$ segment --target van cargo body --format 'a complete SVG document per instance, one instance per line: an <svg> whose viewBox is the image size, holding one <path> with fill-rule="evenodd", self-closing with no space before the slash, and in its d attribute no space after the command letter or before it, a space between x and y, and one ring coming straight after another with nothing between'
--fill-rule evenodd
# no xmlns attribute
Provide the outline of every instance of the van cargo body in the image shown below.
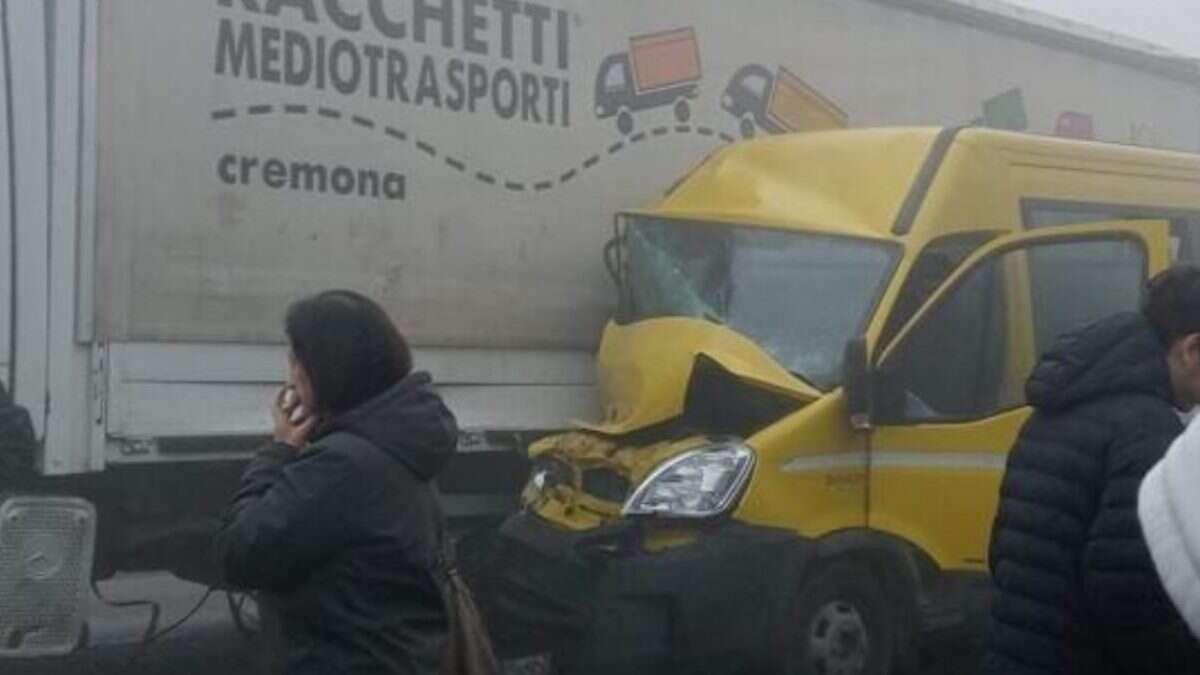
<svg viewBox="0 0 1200 675"><path fill-rule="evenodd" d="M798 77L781 66L776 73L767 109L767 113L778 128L784 131L819 131L844 128L847 126L847 117L845 113Z"/></svg>
<svg viewBox="0 0 1200 675"><path fill-rule="evenodd" d="M979 119L1041 135L1088 133L1100 141L1195 152L1200 143L1200 92L1195 63L1161 49L982 0L841 0L659 3L528 0L519 3L200 0L0 0L0 150L0 375L34 420L36 474L13 479L25 499L45 497L47 513L86 514L73 497L95 506L73 529L20 530L21 541L50 542L101 578L120 570L169 569L186 578L212 582L206 539L249 454L269 431L268 401L286 375L281 320L290 301L330 287L353 288L380 300L404 332L462 424L461 451L439 483L454 524L464 527L501 518L518 506L532 440L570 428L570 420L628 420L647 413L603 393L637 383L594 363L616 304L603 254L617 215L654 202L706 157L746 135L770 135L787 127L926 125L954 127ZM853 183L859 200L817 212L811 228L892 221L918 207L897 192L874 198L884 184L908 194L934 138L901 134L876 146ZM799 173L777 179L799 191L778 204L777 222L794 222L801 207L822 201L833 174ZM53 645L32 642L0 648L0 657L74 645L64 628ZM622 483L602 470L588 479L618 492ZM775 389L792 390L790 375L771 370ZM77 614L84 607L65 596L49 604ZM724 95L733 81L746 94L727 106ZM753 201L745 183L721 194ZM847 495L844 509L861 515L861 501ZM0 566L3 578L23 578L21 568ZM1075 216L1045 210L1048 221Z"/></svg>
<svg viewBox="0 0 1200 675"><path fill-rule="evenodd" d="M699 48L694 30L689 28L631 38L630 43L630 53L633 65L637 89L640 93L697 81L701 76L701 69Z"/></svg>

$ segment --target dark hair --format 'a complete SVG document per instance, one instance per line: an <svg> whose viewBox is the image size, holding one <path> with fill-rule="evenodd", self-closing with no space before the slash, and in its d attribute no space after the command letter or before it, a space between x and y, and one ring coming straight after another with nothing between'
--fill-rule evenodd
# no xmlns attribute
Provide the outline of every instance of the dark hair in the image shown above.
<svg viewBox="0 0 1200 675"><path fill-rule="evenodd" d="M383 309L372 300L356 292L345 290L331 290L297 301L287 310L285 329L295 357L310 377L316 400L309 404L320 414L340 414L353 409L385 391L407 376L412 371L412 357L407 343Z"/></svg>
<svg viewBox="0 0 1200 675"><path fill-rule="evenodd" d="M1200 268L1192 265L1176 265L1155 276L1149 283L1143 313L1152 325L1162 342L1168 347L1187 335L1200 333Z"/></svg>

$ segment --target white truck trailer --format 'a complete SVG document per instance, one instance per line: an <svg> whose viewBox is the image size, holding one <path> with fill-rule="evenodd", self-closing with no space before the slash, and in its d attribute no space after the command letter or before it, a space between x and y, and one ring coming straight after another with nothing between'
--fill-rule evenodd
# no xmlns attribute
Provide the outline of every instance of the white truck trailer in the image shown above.
<svg viewBox="0 0 1200 675"><path fill-rule="evenodd" d="M1200 146L1200 77L1196 63L1155 47L986 0L704 0L649 4L626 0L0 0L0 375L35 422L37 475L0 491L25 495L0 522L0 542L22 554L0 558L0 657L68 649L78 637L87 580L122 570L164 568L198 581L214 580L204 552L217 512L235 485L239 467L268 428L267 401L285 375L280 320L287 302L319 289L349 286L382 300L414 344L418 366L431 370L464 428L461 454L441 485L452 518L496 515L515 503L526 439L595 412L591 355L613 302L601 255L615 213L659 194L713 148L739 137L744 121L721 105L731 83L762 97L741 74L749 64L794 73L856 126L973 123L1196 151ZM614 128L602 103L614 100L602 63L636 36L688 30L696 78L687 121L679 121L671 99L639 113L636 127ZM681 64L648 65L666 74Z"/></svg>

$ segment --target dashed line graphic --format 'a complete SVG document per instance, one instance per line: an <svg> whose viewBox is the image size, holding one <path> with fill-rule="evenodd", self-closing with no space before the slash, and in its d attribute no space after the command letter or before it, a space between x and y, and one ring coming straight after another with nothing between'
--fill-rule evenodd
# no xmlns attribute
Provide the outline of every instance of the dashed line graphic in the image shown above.
<svg viewBox="0 0 1200 675"><path fill-rule="evenodd" d="M602 161L602 153L596 153L587 157L578 165L567 169L555 179L528 181L511 180L470 166L470 162L447 155L443 157L445 165L460 173L472 174L477 181L492 186L500 186L511 192L544 192L568 183L578 177L581 172L590 170ZM394 141L407 143L411 139L407 132L394 126L386 125L368 117L344 112L330 107L313 107L301 104L286 104L278 106L270 104L256 104L244 107L244 114L248 116L260 116L278 113L289 115L315 115L325 119L345 121L359 128L380 132ZM717 131L711 127L681 124L673 126L660 126L634 133L607 146L606 156L615 156L631 146L645 142L651 137L660 138L670 134L715 137L726 144L735 142L735 138L729 134ZM223 121L237 118L240 113L238 108L213 109L209 114L213 121ZM432 144L422 139L413 139L416 149L432 158L438 158L438 149Z"/></svg>

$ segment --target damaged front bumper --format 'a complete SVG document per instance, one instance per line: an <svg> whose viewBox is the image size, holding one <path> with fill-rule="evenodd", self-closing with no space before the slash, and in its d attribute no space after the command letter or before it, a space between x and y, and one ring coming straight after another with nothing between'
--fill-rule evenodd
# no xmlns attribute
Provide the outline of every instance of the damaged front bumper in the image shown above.
<svg viewBox="0 0 1200 675"><path fill-rule="evenodd" d="M637 673L766 672L776 665L784 653L786 616L796 583L813 553L812 546L788 532L727 522L713 525L688 544L653 553L639 549L636 522L580 534L558 528L531 513L512 516L487 545L487 552L464 550L464 559L474 559L478 568L467 573L478 581L477 592L499 652L507 658L550 653L561 673Z"/></svg>

